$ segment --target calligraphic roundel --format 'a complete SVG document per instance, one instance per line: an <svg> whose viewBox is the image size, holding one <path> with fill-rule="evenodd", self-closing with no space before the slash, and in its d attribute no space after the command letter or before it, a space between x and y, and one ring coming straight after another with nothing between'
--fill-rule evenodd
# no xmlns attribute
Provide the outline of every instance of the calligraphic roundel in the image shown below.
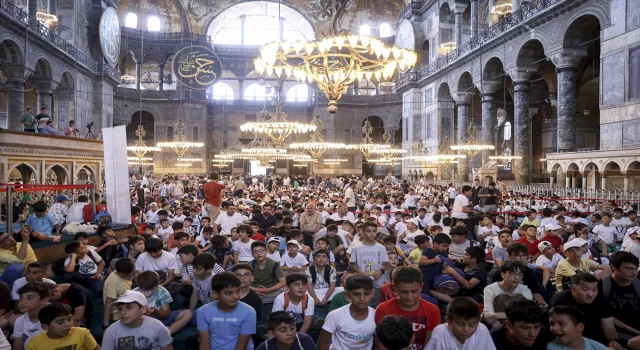
<svg viewBox="0 0 640 350"><path fill-rule="evenodd" d="M185 86L194 90L205 90L220 79L222 75L222 64L219 58L211 49L204 46L187 46L178 51L174 57L172 66L175 77Z"/></svg>
<svg viewBox="0 0 640 350"><path fill-rule="evenodd" d="M99 35L101 48L104 57L107 63L112 66L115 66L118 60L120 54L121 38L121 33L119 20L117 12L113 7L106 8L101 17L99 25Z"/></svg>

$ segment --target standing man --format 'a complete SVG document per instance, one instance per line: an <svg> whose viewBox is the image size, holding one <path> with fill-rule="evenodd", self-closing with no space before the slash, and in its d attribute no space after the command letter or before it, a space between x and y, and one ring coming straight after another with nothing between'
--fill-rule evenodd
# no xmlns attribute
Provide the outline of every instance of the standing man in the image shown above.
<svg viewBox="0 0 640 350"><path fill-rule="evenodd" d="M223 183L219 183L219 174L216 172L212 172L209 177L209 182L203 185L203 189L205 196L205 207L208 214L212 222L215 222L217 218L220 213L220 209L222 201L222 191L228 187Z"/></svg>
<svg viewBox="0 0 640 350"><path fill-rule="evenodd" d="M489 213L497 211L497 207L498 199L501 195L499 190L496 187L495 182L489 182L488 187L484 187L480 189L477 195L479 199L479 203L482 208L483 213Z"/></svg>
<svg viewBox="0 0 640 350"><path fill-rule="evenodd" d="M350 184L347 189L346 187L345 193L345 197L344 195L343 201L347 206L349 211L353 213L356 211L356 201L355 194L353 190L356 184L353 180Z"/></svg>
<svg viewBox="0 0 640 350"><path fill-rule="evenodd" d="M313 241L316 234L322 227L322 214L316 210L316 205L311 203L306 205L305 211L300 217L300 228L303 232L304 244L308 246L313 246Z"/></svg>
<svg viewBox="0 0 640 350"><path fill-rule="evenodd" d="M35 119L33 115L33 109L32 107L28 107L25 112L21 115L20 123L23 124L23 128L24 132L30 132L35 133Z"/></svg>
<svg viewBox="0 0 640 350"><path fill-rule="evenodd" d="M36 121L39 121L43 119L49 119L48 110L46 107L42 107L41 110L40 114L39 114L35 117ZM44 126L41 127L41 124L38 124L38 130L39 134L44 128Z"/></svg>
<svg viewBox="0 0 640 350"><path fill-rule="evenodd" d="M479 204L479 195L478 197L479 192L483 189L483 187L480 183L480 181L477 177L473 182L472 191L472 196L471 201L474 206Z"/></svg>

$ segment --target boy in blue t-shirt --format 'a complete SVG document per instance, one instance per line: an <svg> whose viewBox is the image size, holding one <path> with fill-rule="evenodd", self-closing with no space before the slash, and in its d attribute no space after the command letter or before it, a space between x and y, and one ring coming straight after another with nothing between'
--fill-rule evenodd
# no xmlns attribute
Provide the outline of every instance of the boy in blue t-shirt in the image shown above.
<svg viewBox="0 0 640 350"><path fill-rule="evenodd" d="M227 350L240 349L253 350L254 348L251 336L256 333L256 311L250 306L240 301L240 293L241 281L236 275L230 272L222 272L213 276L211 281L212 291L217 300L210 303L200 308L197 313L197 328L199 332L200 349L205 348L219 350Z"/></svg>

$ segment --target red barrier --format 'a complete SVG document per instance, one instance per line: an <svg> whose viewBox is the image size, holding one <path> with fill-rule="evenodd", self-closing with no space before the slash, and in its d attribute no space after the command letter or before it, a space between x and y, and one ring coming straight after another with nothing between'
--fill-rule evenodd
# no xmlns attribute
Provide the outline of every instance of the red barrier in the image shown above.
<svg viewBox="0 0 640 350"><path fill-rule="evenodd" d="M2 186L13 187L12 192L32 192L53 190L55 191L59 190L76 189L89 189L93 188L93 184L77 185L14 185L10 185L0 184ZM0 193L5 193L9 190L6 188L0 188ZM22 186L20 187L14 187L16 186Z"/></svg>
<svg viewBox="0 0 640 350"><path fill-rule="evenodd" d="M612 199L594 198L556 198L545 197L541 198L531 198L531 200L550 200L561 201L566 200L581 201L585 201L585 200L589 201L616 202L636 202L640 201L640 200L616 200Z"/></svg>

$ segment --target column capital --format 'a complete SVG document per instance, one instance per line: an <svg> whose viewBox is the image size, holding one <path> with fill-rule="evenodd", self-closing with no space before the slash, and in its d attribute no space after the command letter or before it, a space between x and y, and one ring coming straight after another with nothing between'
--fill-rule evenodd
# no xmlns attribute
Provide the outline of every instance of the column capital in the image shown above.
<svg viewBox="0 0 640 350"><path fill-rule="evenodd" d="M36 80L32 79L31 81L33 85L36 89L37 94L52 94L55 89L57 88L58 84L58 83L52 80Z"/></svg>
<svg viewBox="0 0 640 350"><path fill-rule="evenodd" d="M529 118L533 118L534 115L538 112L539 108L535 107L536 108L530 107L529 110Z"/></svg>
<svg viewBox="0 0 640 350"><path fill-rule="evenodd" d="M462 14L466 9L468 5L468 3L457 0L456 2L455 0L454 12L457 14Z"/></svg>
<svg viewBox="0 0 640 350"><path fill-rule="evenodd" d="M602 178L607 178L609 174L609 172L607 171L602 170L598 170L598 172Z"/></svg>
<svg viewBox="0 0 640 350"><path fill-rule="evenodd" d="M495 94L498 90L501 85L502 82L497 80L483 80L481 86L483 95L488 94Z"/></svg>
<svg viewBox="0 0 640 350"><path fill-rule="evenodd" d="M468 92L461 92L453 94L455 100L458 105L466 105L470 104L472 97L473 99L474 93Z"/></svg>
<svg viewBox="0 0 640 350"><path fill-rule="evenodd" d="M2 70L7 79L8 82L19 82L23 83L33 72L33 70L26 68L22 66L5 66Z"/></svg>
<svg viewBox="0 0 640 350"><path fill-rule="evenodd" d="M514 82L515 83L529 82L533 74L537 72L538 67L536 66L528 66L530 67L520 68L515 68L511 70L508 71L508 73L511 78Z"/></svg>
<svg viewBox="0 0 640 350"><path fill-rule="evenodd" d="M571 69L576 70L578 65L583 58L587 56L587 52L585 50L571 49L563 49L549 56L549 57L559 71L566 69Z"/></svg>

